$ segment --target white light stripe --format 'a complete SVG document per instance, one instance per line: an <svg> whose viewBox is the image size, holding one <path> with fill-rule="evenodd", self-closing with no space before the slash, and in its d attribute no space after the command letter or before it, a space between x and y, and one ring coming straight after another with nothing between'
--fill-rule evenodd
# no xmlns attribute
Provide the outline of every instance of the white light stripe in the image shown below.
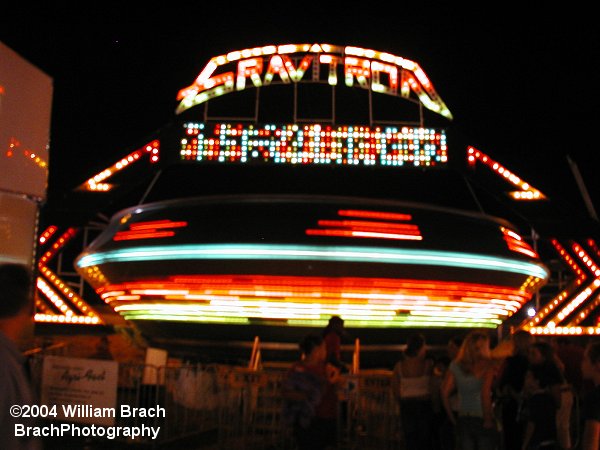
<svg viewBox="0 0 600 450"><path fill-rule="evenodd" d="M532 275L542 279L548 279L548 271L540 264L482 255L453 252L443 252L365 247L337 247L299 246L283 245L279 246L267 245L242 245L226 244L224 245L203 245L140 247L124 250L114 250L83 255L76 261L76 265L81 268L113 262L154 261L183 259L190 260L214 259L253 260L307 260L364 262L372 263L431 265L502 271Z"/></svg>

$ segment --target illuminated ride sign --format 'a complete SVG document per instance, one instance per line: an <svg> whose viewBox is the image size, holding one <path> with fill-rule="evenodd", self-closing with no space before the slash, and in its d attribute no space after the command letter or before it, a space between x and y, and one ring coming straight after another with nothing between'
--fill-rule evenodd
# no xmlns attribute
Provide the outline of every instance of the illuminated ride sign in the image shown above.
<svg viewBox="0 0 600 450"><path fill-rule="evenodd" d="M327 83L332 86L338 85L340 76L344 79L344 84L349 87L355 86L377 92L420 102L426 108L451 120L452 114L438 95L426 74L416 62L388 53L356 47L316 44L305 44L272 45L230 52L225 55L213 57L191 85L180 90L176 99L181 101L175 112L180 113L192 107L206 102L211 99L231 92L244 90L250 85L258 87L279 83L287 84L305 82Z"/></svg>
<svg viewBox="0 0 600 450"><path fill-rule="evenodd" d="M419 127L399 127L337 126L314 124L300 125L296 124L282 125L256 125L221 123L210 125L203 123L185 123L184 128L185 136L181 139L180 156L182 160L189 161L227 163L262 163L312 165L415 166L424 167L446 165L448 158L445 131Z"/></svg>
<svg viewBox="0 0 600 450"><path fill-rule="evenodd" d="M290 239L240 243L238 234L261 222L254 213L224 226L223 219L240 217L239 207L215 213L216 222L202 230L196 214L188 210L174 220L168 207L147 218L148 204L135 208L135 218L116 216L103 237L112 244L93 245L78 257L76 269L114 309L127 319L142 322L286 323L290 325L324 325L332 313L341 315L349 326L384 327L495 327L527 303L549 277L535 250L510 227L494 224L484 238L480 221L461 224L462 236L449 236L447 227L457 220L452 215L425 218L415 212L370 211L374 204L362 205L369 210L339 209L307 224L301 221L314 213L315 203L310 203L310 211L295 220L302 230ZM176 149L180 160L216 163L252 163L383 166L439 166L448 162L445 131L415 126L379 126L318 124L261 124L210 122L205 116L205 122L180 122L180 138ZM180 91L178 113L226 93L274 84L325 83L335 87L341 77L346 85L411 100L449 119L453 117L436 93L424 72L416 63L394 55L361 48L308 44L259 47L213 57L191 86ZM600 303L600 252L595 241L588 241L588 253L576 242L567 250L552 242L576 275L574 281L521 327L535 334L600 334L600 326L582 325ZM100 317L46 266L74 230L70 229L41 260L37 322L102 324ZM118 184L107 183L115 175L144 160L152 165L159 163L160 136L85 181L78 189L106 193ZM512 199L529 201L547 199L541 192L480 150L468 147L468 163L474 167L478 162L519 189L510 193ZM290 203L263 216L268 219L288 215ZM267 224L268 230L291 230L290 223ZM230 231L237 234L211 242L217 231ZM54 226L39 237L42 245L56 230ZM587 275L573 262L579 258ZM263 236L264 230L252 229L255 236ZM325 270L313 274L316 265Z"/></svg>

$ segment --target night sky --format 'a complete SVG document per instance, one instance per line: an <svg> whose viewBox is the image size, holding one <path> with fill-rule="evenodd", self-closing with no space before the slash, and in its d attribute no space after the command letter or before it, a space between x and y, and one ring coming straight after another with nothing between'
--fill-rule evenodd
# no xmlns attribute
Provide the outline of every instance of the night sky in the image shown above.
<svg viewBox="0 0 600 450"><path fill-rule="evenodd" d="M545 8L526 12L502 2L502 8L490 7L487 1L470 8L422 2L417 6L402 1L392 7L369 3L349 7L311 3L245 5L243 10L224 3L173 6L149 10L147 6L113 6L104 2L81 6L85 11L63 8L60 1L41 6L15 5L0 15L0 40L54 79L54 94L50 154L50 191L59 191L73 188L129 152L175 116L177 91L192 82L211 57L235 50L271 44L318 42L376 49L411 59L419 63L456 119L450 125L469 137L470 142L540 188L560 192L560 183L553 179L553 167L566 167L568 154L578 165L596 208L600 211L600 178L597 174L598 79L596 69L600 46L599 28L590 12Z"/></svg>

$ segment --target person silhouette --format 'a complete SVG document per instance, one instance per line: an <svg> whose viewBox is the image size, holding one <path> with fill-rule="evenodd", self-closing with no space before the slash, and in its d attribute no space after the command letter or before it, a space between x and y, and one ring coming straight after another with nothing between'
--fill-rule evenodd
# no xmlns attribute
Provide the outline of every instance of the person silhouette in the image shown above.
<svg viewBox="0 0 600 450"><path fill-rule="evenodd" d="M6 450L38 450L42 448L41 440L30 435L20 436L16 431L16 426L33 427L37 424L36 419L23 417L14 417L12 413L14 406L33 405L39 404L30 377L28 361L19 348L22 341L33 334L33 302L31 293L32 275L25 265L11 263L0 264L0 362L0 387L0 440L2 448Z"/></svg>

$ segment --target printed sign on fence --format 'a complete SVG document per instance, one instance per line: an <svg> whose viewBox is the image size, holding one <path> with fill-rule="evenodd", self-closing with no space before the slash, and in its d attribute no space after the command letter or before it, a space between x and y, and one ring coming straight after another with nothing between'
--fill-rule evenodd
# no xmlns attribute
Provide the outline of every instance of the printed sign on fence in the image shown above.
<svg viewBox="0 0 600 450"><path fill-rule="evenodd" d="M52 356L45 356L43 364L41 394L41 403L48 406L56 405L57 419L102 425L114 425L117 394L118 362L112 361Z"/></svg>

